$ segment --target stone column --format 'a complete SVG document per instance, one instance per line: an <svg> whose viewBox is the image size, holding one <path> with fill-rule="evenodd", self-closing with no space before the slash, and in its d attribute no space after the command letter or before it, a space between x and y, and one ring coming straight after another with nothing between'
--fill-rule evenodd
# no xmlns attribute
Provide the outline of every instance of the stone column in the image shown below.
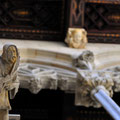
<svg viewBox="0 0 120 120"><path fill-rule="evenodd" d="M94 97L103 107L111 116L114 120L120 120L120 107L110 98L112 97L109 97L107 93L105 88L102 86L100 86L96 88L92 91L93 98Z"/></svg>

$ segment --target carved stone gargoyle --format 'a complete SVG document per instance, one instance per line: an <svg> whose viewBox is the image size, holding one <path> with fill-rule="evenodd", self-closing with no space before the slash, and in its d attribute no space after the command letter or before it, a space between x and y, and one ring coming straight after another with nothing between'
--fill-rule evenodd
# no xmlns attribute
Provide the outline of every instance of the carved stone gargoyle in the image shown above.
<svg viewBox="0 0 120 120"><path fill-rule="evenodd" d="M10 98L11 99L13 99L17 92L19 87L19 82L17 78L17 69L19 65L20 58L17 47L13 44L5 44L3 48L3 52L1 56L0 57L0 120L6 120L10 119L8 117L8 113L11 108L9 101L9 97L8 94L9 92Z"/></svg>

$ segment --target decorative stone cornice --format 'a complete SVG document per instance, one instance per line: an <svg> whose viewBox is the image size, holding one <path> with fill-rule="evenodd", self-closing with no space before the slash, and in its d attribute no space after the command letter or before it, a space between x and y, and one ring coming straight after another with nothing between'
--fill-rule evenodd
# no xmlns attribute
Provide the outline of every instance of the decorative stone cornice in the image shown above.
<svg viewBox="0 0 120 120"><path fill-rule="evenodd" d="M41 89L52 89L56 90L58 88L66 92L73 93L75 93L76 89L77 82L80 78L78 80L77 74L78 76L77 69L78 69L83 72L84 69L85 73L84 74L89 71L94 72L95 69L97 74L100 72L102 73L107 72L108 75L110 73L111 78L114 85L113 84L111 88L109 83L109 87L108 88L104 87L109 92L107 93L112 93L107 89L110 88L113 92L115 91L119 92L120 90L119 83L120 85L119 78L120 78L119 71L118 72L114 71L109 71L105 69L103 71L103 67L104 68L116 65L120 65L120 47L119 45L97 44L87 44L86 49L79 49L81 50L66 47L64 43L58 42L53 42L33 41L11 41L14 43L18 46L21 56L21 63L19 69L18 74L20 81L20 87L28 89L33 93L37 94ZM105 75L102 76L102 78L100 74L98 81L100 82L99 80L100 78L107 82L107 79ZM3 44L9 41L3 40L1 40L1 44ZM93 97L90 98L94 101L94 100ZM100 85L96 84L94 84L98 86ZM85 50L90 50L88 51ZM30 68L32 67L33 69Z"/></svg>
<svg viewBox="0 0 120 120"><path fill-rule="evenodd" d="M88 69L93 69L94 65L94 56L92 52L90 51L84 51L79 55L75 57L71 56L72 64L72 66L69 65L67 68L66 64L63 64L60 62L55 63L51 65L52 64L46 64L41 62L37 63L38 62L32 63L21 63L19 70L19 71L20 87L22 88L26 88L30 90L31 92L36 94L37 93L42 89L52 89L56 90L58 88L65 91L65 92L69 92L71 93L75 92L75 89L77 77L77 73L76 68L90 70Z"/></svg>
<svg viewBox="0 0 120 120"><path fill-rule="evenodd" d="M59 88L61 90L71 93L75 93L76 96L75 101L75 105L80 106L82 105L87 107L91 106L96 107L101 107L100 103L95 100L92 94L95 91L101 86L103 87L105 92L111 97L113 96L113 92L116 91L120 91L120 89L119 84L120 84L119 80L120 76L118 71L117 77L115 72L110 68L110 71L109 69L99 70L95 70L95 57L93 53L93 52L86 50L88 51L83 51L78 54L74 55L66 56L66 58L64 53L63 56L65 57L61 57L63 59L58 59L59 57L53 61L53 59L47 59L41 57L38 59L34 58L36 59L31 58L26 61L22 61L21 65L20 65L18 74L20 81L20 87L23 88L29 89L32 93L36 94L42 89L51 89L55 90Z"/></svg>

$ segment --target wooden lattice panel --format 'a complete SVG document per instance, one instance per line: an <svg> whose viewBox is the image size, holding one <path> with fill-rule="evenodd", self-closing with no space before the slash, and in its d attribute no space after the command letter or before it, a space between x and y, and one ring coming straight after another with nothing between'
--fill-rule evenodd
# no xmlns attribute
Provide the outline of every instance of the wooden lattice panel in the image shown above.
<svg viewBox="0 0 120 120"><path fill-rule="evenodd" d="M86 0L85 9L85 22L84 26L87 30L88 32L89 42L96 42L113 43L120 43L120 6L120 1L116 0Z"/></svg>
<svg viewBox="0 0 120 120"><path fill-rule="evenodd" d="M48 40L57 40L62 39L64 24L64 0L0 0L0 37L9 38L31 39Z"/></svg>

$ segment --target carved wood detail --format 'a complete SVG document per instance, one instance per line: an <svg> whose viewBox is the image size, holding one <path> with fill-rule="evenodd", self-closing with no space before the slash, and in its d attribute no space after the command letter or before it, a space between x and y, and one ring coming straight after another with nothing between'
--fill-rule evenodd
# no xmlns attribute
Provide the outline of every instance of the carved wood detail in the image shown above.
<svg viewBox="0 0 120 120"><path fill-rule="evenodd" d="M84 0L71 0L70 11L70 19L69 17L70 23L69 27L82 27L84 23Z"/></svg>

